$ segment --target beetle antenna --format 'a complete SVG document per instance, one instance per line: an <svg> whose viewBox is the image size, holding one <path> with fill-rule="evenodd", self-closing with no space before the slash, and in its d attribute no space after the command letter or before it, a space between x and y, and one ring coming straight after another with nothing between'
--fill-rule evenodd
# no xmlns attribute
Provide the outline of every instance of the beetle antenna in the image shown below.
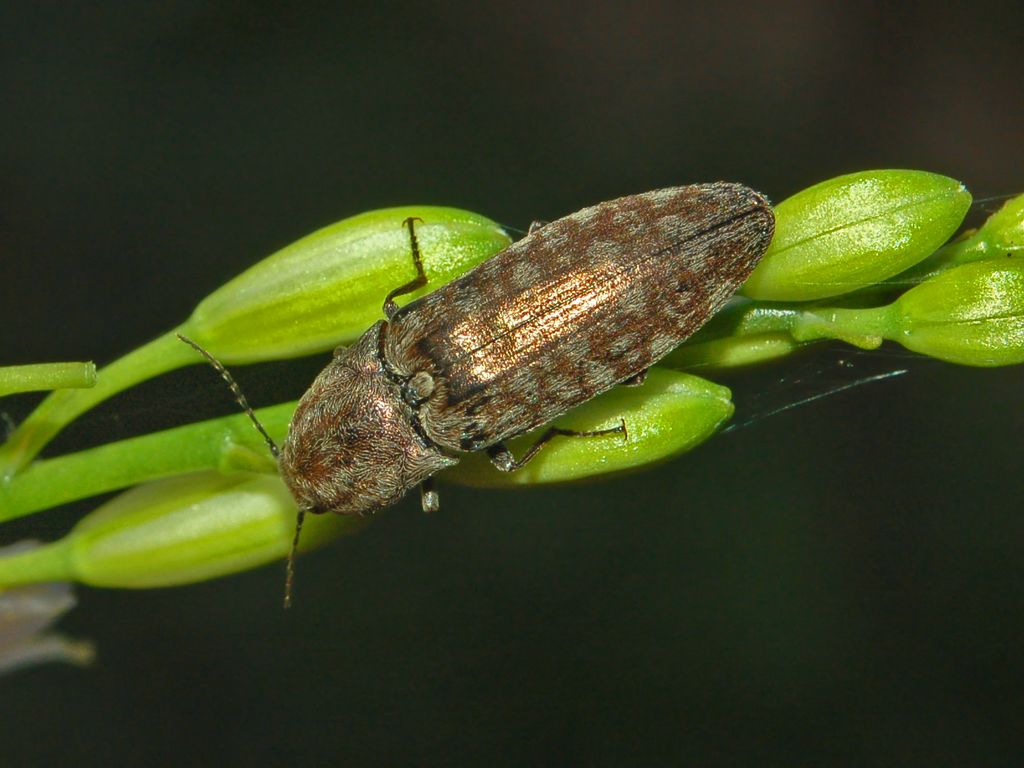
<svg viewBox="0 0 1024 768"><path fill-rule="evenodd" d="M287 559L285 589L283 606L286 610L291 607L294 578L294 561L298 546L306 510L300 507L298 511L295 532L291 547Z"/></svg>
<svg viewBox="0 0 1024 768"><path fill-rule="evenodd" d="M200 353L221 376L227 384L239 405L250 419L255 427L262 436L275 459L279 458L279 449L258 418L231 374L214 356L195 341L179 333L176 337ZM297 550L306 509L299 508L297 515L295 534L287 558L284 604L284 608L290 608L292 591L294 579L294 560Z"/></svg>
<svg viewBox="0 0 1024 768"><path fill-rule="evenodd" d="M276 460L279 456L279 449L257 417L241 390L239 386L230 373L213 355L193 340L179 333L177 338L199 352L221 376L227 384L239 405L247 415L264 439L271 453Z"/></svg>

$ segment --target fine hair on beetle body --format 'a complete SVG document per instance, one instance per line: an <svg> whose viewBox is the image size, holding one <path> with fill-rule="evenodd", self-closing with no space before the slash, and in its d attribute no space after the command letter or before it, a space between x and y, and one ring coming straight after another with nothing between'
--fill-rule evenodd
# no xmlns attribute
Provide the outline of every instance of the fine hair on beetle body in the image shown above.
<svg viewBox="0 0 1024 768"><path fill-rule="evenodd" d="M615 385L641 378L646 370L700 328L738 289L766 251L774 231L774 216L767 199L744 185L722 182L663 189L604 202L531 230L525 237L453 281L399 309L394 300L427 284L413 219L406 219L415 278L391 291L382 302L384 319L371 326L350 348L339 348L299 401L280 451L259 427L278 460L280 473L300 508L289 560L285 604L290 602L294 555L305 513L367 514L393 504L418 485L425 512L439 508L432 475L458 462L461 453L485 450L497 470L511 472L523 466L554 436L626 435L626 424L590 433L549 428L518 460L506 449L504 441L543 425ZM255 423L255 416L225 369L195 343L189 341L217 367Z"/></svg>

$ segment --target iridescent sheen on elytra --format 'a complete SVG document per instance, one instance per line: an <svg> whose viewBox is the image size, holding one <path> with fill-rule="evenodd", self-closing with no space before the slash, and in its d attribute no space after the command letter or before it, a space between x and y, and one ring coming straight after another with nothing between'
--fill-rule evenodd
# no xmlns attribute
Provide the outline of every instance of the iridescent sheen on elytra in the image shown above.
<svg viewBox="0 0 1024 768"><path fill-rule="evenodd" d="M279 461L282 474L300 506L312 512L366 513L391 504L441 469L456 463L461 452L498 447L507 439L540 426L615 385L639 375L697 330L727 301L759 262L773 236L774 217L767 199L744 186L727 182L664 189L601 203L532 230L527 236L447 285L403 307L389 320L376 323L351 347L339 351L299 402Z"/></svg>

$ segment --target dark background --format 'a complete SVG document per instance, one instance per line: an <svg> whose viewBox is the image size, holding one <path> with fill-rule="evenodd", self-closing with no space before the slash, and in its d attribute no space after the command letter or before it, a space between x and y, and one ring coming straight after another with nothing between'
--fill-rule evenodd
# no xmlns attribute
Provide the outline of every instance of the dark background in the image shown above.
<svg viewBox="0 0 1024 768"><path fill-rule="evenodd" d="M298 609L281 613L281 567L188 588L134 593L83 589L64 630L96 640L101 658L93 670L43 667L0 680L0 759L6 765L508 764L1011 765L1024 747L1024 624L1020 372L922 364L903 377L814 402L728 434L655 471L590 486L519 492L444 488L442 513L426 518L409 499L357 536L301 561ZM877 167L916 167L958 177L980 198L1024 189L1021 4L973 3L961 10L916 4L702 3L692 7L650 0L642 4L450 3L356 6L233 2L5 4L1 12L3 101L0 135L0 354L4 363L84 358L108 361L182 320L199 299L247 265L315 228L366 208L409 203L457 204L519 228L619 195L680 183L726 179L745 182L778 199L834 174ZM83 418L53 447L70 449L232 409L211 372L198 367L154 381ZM297 396L323 359L242 370L251 399L265 404ZM785 401L792 363L729 378L743 419L763 394ZM4 528L0 538L53 537L95 501ZM904 365L902 357L857 356L858 366ZM832 356L801 358L828 382ZM35 399L19 397L4 408L23 417Z"/></svg>

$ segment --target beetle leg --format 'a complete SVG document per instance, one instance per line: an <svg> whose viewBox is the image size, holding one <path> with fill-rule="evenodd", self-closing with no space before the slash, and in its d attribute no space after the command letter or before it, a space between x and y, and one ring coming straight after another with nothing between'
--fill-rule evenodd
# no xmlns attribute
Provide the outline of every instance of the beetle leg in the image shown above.
<svg viewBox="0 0 1024 768"><path fill-rule="evenodd" d="M620 385L625 386L639 386L643 384L646 379L649 369L644 369L635 375L621 382Z"/></svg>
<svg viewBox="0 0 1024 768"><path fill-rule="evenodd" d="M425 480L420 484L421 502L423 513L437 512L439 508L439 497L437 492L434 488L434 479L431 477Z"/></svg>
<svg viewBox="0 0 1024 768"><path fill-rule="evenodd" d="M528 229L527 234L532 234L537 230L544 226L549 222L541 220L533 220Z"/></svg>
<svg viewBox="0 0 1024 768"><path fill-rule="evenodd" d="M410 293L427 284L428 280L423 267L418 244L414 229L414 221L423 221L418 217L409 217L403 221L403 226L407 227L409 232L412 255L417 274L415 279L393 290L386 296L383 306L383 311L387 319L390 321L399 308L394 299L399 296Z"/></svg>
<svg viewBox="0 0 1024 768"><path fill-rule="evenodd" d="M623 439L628 441L628 434L624 420L620 420L620 425L608 429L589 431L578 431L552 427L545 431L541 436L526 452L521 459L515 459L504 443L498 443L487 448L488 456L497 469L504 472L511 472L520 469L533 459L543 446L556 436L579 437L595 437L618 433L623 435Z"/></svg>

